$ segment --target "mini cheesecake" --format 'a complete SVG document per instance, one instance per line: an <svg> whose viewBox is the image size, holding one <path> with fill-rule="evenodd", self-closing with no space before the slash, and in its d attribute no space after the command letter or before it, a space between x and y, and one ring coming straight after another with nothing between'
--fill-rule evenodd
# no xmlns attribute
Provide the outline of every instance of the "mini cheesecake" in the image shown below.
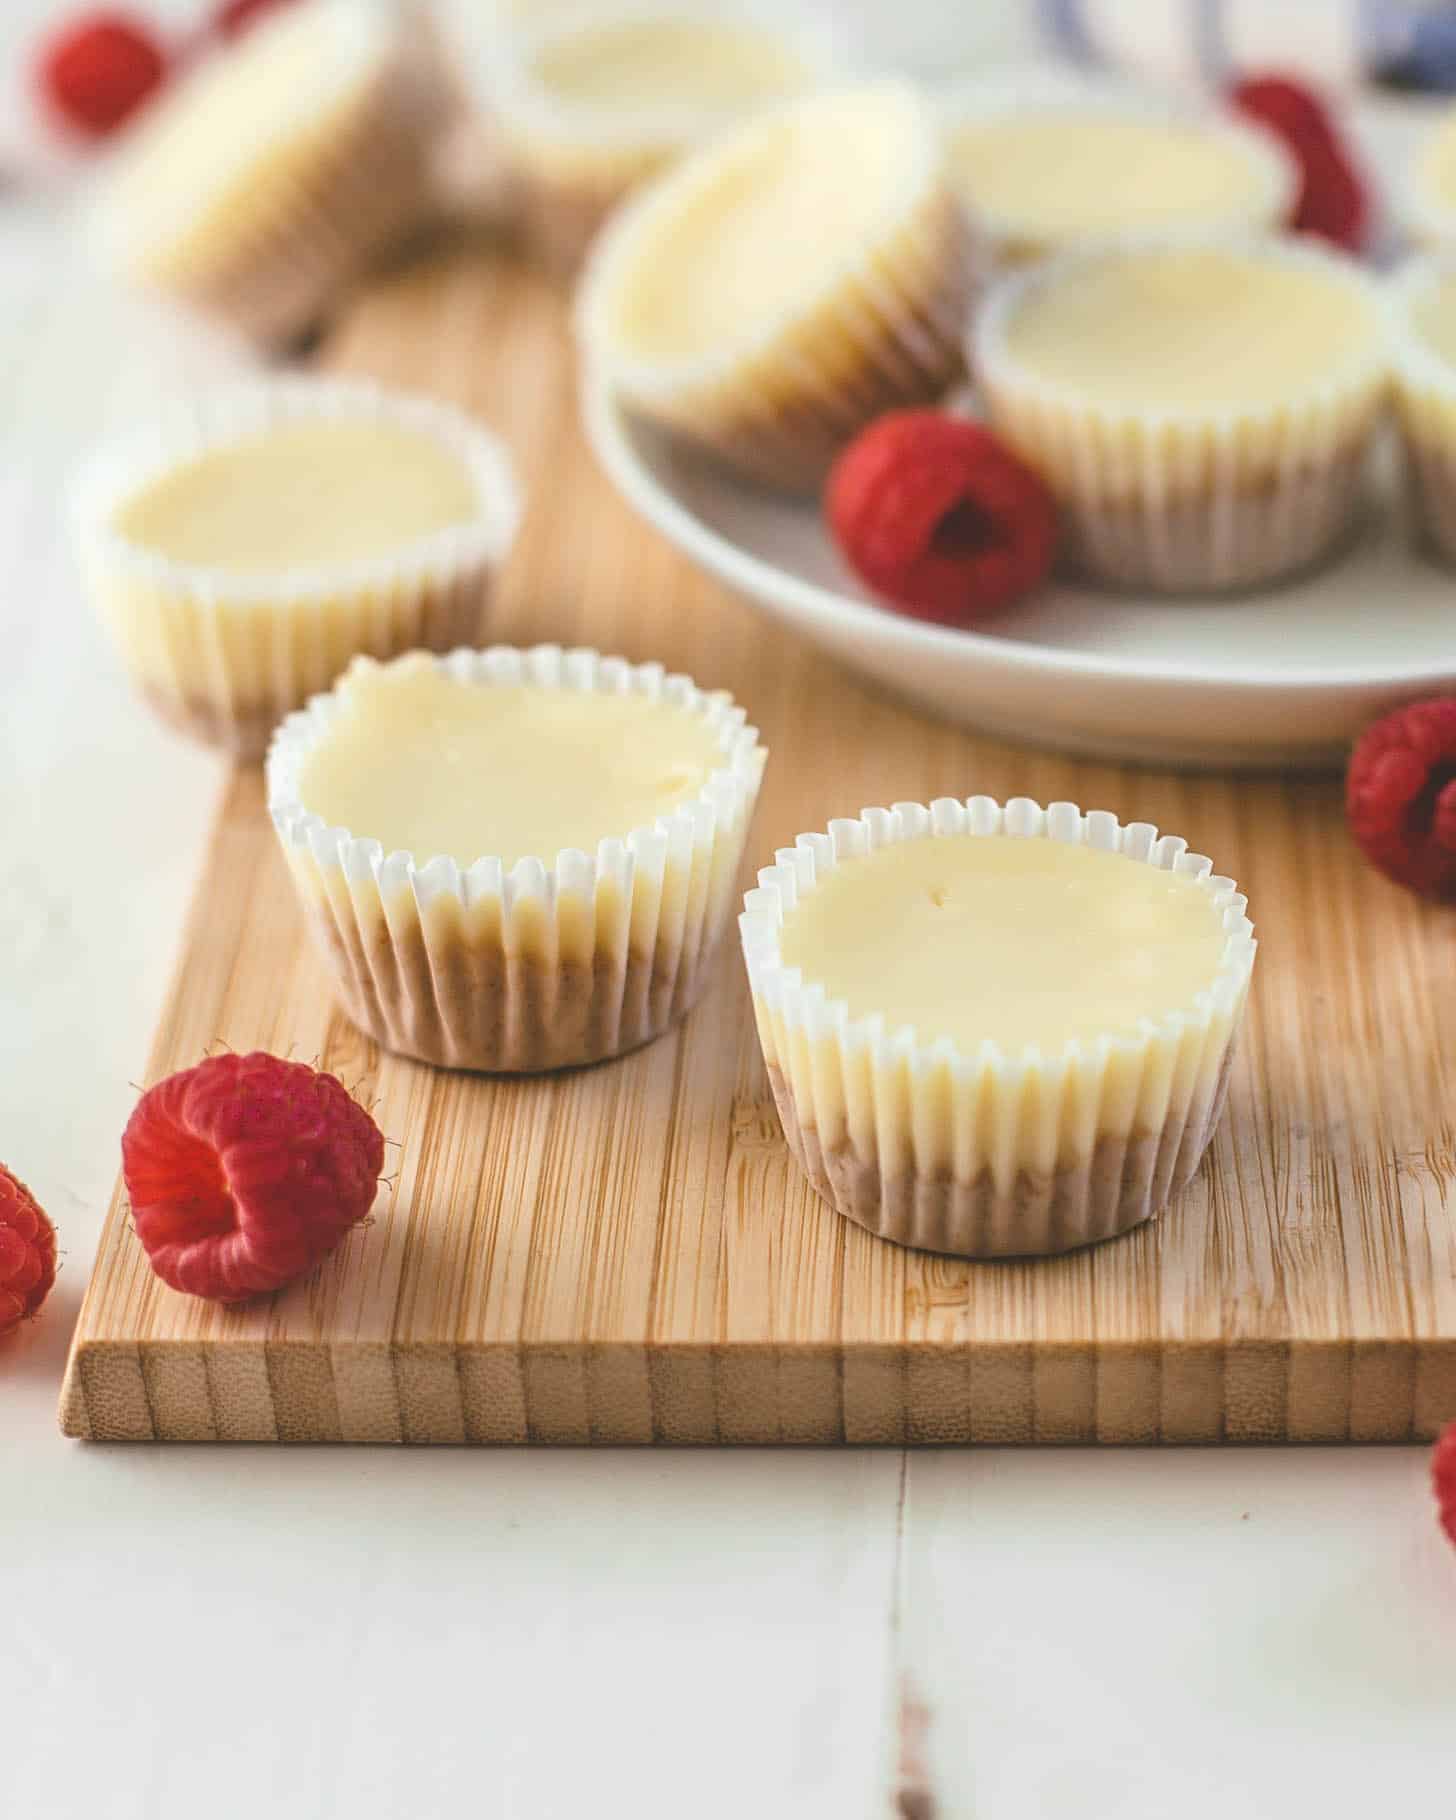
<svg viewBox="0 0 1456 1820"><path fill-rule="evenodd" d="M688 1009L702 989L727 914L765 757L740 708L656 667L545 647L408 655L386 666L358 659L334 690L283 724L268 758L269 805L295 880L349 1016L385 1047L439 1065L493 1072L534 1072L599 1061L652 1040Z"/></svg>
<svg viewBox="0 0 1456 1820"><path fill-rule="evenodd" d="M1081 82L1037 85L1026 91L1015 82L994 85L978 82L947 103L944 111L953 175L997 266L1016 265L1112 237L1168 229L1207 231L1272 229L1282 225L1294 200L1297 180L1291 161L1271 135L1226 116L1180 111L1133 91Z"/></svg>
<svg viewBox="0 0 1456 1820"><path fill-rule="evenodd" d="M1121 1233L1154 1215L1194 1176L1220 1113L1256 947L1242 897L1183 841L1069 806L973 799L870 810L782 851L746 898L741 930L763 1053L789 1145L817 1192L848 1218L904 1245L973 1257L1056 1252Z"/></svg>
<svg viewBox="0 0 1456 1820"><path fill-rule="evenodd" d="M1411 483L1409 491L1417 530L1432 550L1447 561L1456 564L1456 252L1419 258L1408 264L1392 283L1390 293L1394 354L1394 381L1397 412Z"/></svg>
<svg viewBox="0 0 1456 1820"><path fill-rule="evenodd" d="M803 34L722 13L638 6L571 12L549 22L497 60L491 93L504 151L513 173L517 206L528 237L549 264L573 271L606 217L627 194L692 148L757 111L807 91L826 67L824 53Z"/></svg>
<svg viewBox="0 0 1456 1820"><path fill-rule="evenodd" d="M912 89L890 82L830 91L768 114L698 153L656 182L615 219L595 249L583 285L578 318L586 356L629 409L761 485L803 493L817 488L838 450L869 420L888 409L937 399L963 370L960 346L972 285L971 243L965 213L948 180L944 149L931 117Z"/></svg>
<svg viewBox="0 0 1456 1820"><path fill-rule="evenodd" d="M387 0L303 0L256 24L241 41L207 55L140 117L104 173L92 220L104 257L127 275L204 309L256 339L284 339L306 329L342 281L420 220L429 207L431 150L456 108L427 33L403 20Z"/></svg>
<svg viewBox="0 0 1456 1820"><path fill-rule="evenodd" d="M477 638L494 575L511 542L519 511L509 460L498 442L464 415L429 401L348 382L291 380L209 397L100 451L81 479L76 512L80 550L90 589L139 690L166 720L243 758L260 758L279 719L331 684L357 652L387 657L419 646L443 651Z"/></svg>
<svg viewBox="0 0 1456 1820"><path fill-rule="evenodd" d="M1179 593L1244 588L1281 579L1326 555L1353 520L1387 387L1386 327L1376 286L1350 259L1310 245L1245 236L1200 240L1172 236L1066 254L996 285L973 330L972 357L992 424L1047 481L1062 511L1065 549L1080 568L1106 583Z"/></svg>

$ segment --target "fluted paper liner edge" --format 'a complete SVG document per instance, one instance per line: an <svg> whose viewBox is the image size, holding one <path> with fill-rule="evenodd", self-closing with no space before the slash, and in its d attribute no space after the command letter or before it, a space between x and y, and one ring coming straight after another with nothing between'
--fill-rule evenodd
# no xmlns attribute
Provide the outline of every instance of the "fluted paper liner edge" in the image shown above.
<svg viewBox="0 0 1456 1820"><path fill-rule="evenodd" d="M740 931L763 1053L790 1145L818 1192L842 1213L899 1244L968 1256L1024 1255L1059 1251L1111 1236L1152 1216L1195 1172L1221 1109L1230 1060L1257 949L1242 894L1179 838L1069 804L973 797L869 809L782 849L744 900ZM928 1044L879 1016L852 1018L847 1005L782 961L780 935L785 915L846 857L938 834L971 838L997 834L1081 844L1197 880L1222 919L1225 941L1215 976L1193 1004L1126 1036L1068 1045L1059 1055L1010 1054L989 1043L969 1055L947 1039Z"/></svg>
<svg viewBox="0 0 1456 1820"><path fill-rule="evenodd" d="M418 647L444 651L476 640L494 577L511 546L522 510L512 464L501 440L460 411L435 401L365 382L304 377L259 380L176 401L168 414L101 447L82 471L73 493L73 527L88 588L138 688L164 719L243 758L261 758L275 724L333 682L358 652L384 658ZM434 438L458 456L472 483L476 505L472 518L379 557L245 574L167 559L124 538L114 528L115 513L145 485L211 451L284 424L362 419L397 425Z"/></svg>
<svg viewBox="0 0 1456 1820"><path fill-rule="evenodd" d="M1386 337L1374 281L1349 259L1308 243L1257 234L1164 233L1134 236L1072 251L1004 278L993 287L972 328L969 357L993 425L1047 479L1062 514L1064 549L1075 565L1105 583L1177 593L1202 593L1256 586L1303 569L1328 552L1355 518L1370 444L1378 426L1388 373ZM1371 337L1302 397L1263 405L1157 410L1112 407L1085 400L1031 372L1011 351L1006 330L1027 293L1102 260L1163 250L1226 251L1317 270L1365 295L1371 306Z"/></svg>
<svg viewBox="0 0 1456 1820"><path fill-rule="evenodd" d="M771 130L793 111L833 103L835 90L760 115L730 140L715 143L649 184L613 217L595 243L578 295L577 326L585 357L631 412L666 429L740 475L771 489L801 493L815 491L839 450L868 422L889 409L937 401L963 373L963 336L980 267L971 222L948 180L944 151L927 110L922 118L923 141L902 191L862 243L809 292L743 342L705 356L661 362L622 354L610 329L613 302L659 212L670 212L678 195L690 195L714 161L753 134Z"/></svg>
<svg viewBox="0 0 1456 1820"><path fill-rule="evenodd" d="M766 757L755 730L729 695L702 691L687 678L591 651L545 647L460 650L431 660L460 681L487 687L521 685L623 694L673 703L703 718L718 737L723 758L698 797L653 823L601 841L593 855L574 850L520 860L508 870L489 855L464 869L453 858L384 851L378 841L323 823L298 793L301 769L339 710L337 690L288 718L275 737L267 766L269 810L343 1004L356 1023L387 1048L434 1064L490 1072L534 1072L604 1060L656 1038L692 1005L707 980L717 941L731 912L738 869Z"/></svg>
<svg viewBox="0 0 1456 1820"><path fill-rule="evenodd" d="M1456 281L1456 251L1419 254L1405 263L1385 285L1392 348L1395 412L1410 478L1409 497L1417 528L1427 543L1450 564L1456 564L1456 368L1416 330L1411 316L1418 301L1440 283Z"/></svg>

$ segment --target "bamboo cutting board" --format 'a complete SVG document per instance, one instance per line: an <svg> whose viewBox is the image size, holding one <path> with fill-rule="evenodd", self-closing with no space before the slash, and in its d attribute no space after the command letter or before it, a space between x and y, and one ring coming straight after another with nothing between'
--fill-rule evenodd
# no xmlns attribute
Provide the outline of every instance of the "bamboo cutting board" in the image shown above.
<svg viewBox="0 0 1456 1820"><path fill-rule="evenodd" d="M752 850L759 864L796 833L873 803L980 792L1075 800L1180 832L1247 888L1264 947L1225 1122L1197 1184L1170 1213L1128 1238L1054 1261L976 1265L897 1250L842 1220L810 1193L784 1148L758 1052L736 944L724 948L713 989L681 1030L622 1062L541 1081L504 1081L440 1073L383 1054L336 1013L297 916L254 771L229 782L146 1079L149 1083L223 1043L320 1060L366 1099L397 1150L374 1214L313 1277L260 1304L229 1311L171 1293L150 1274L117 1191L76 1333L61 1406L65 1432L94 1439L605 1443L1340 1440L1426 1438L1456 1412L1456 923L1366 871L1344 835L1336 780L1175 776L1071 761L975 739L883 699L704 580L632 519L594 469L577 429L564 307L547 284L484 250L404 272L360 298L326 348L327 363L453 396L504 429L532 491L530 511L488 637L586 644L679 668L746 701L772 752Z"/></svg>

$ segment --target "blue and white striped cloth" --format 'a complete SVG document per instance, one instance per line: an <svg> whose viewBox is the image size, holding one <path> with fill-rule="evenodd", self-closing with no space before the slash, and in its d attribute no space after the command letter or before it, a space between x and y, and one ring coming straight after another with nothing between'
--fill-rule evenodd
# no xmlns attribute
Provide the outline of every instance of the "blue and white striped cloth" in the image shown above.
<svg viewBox="0 0 1456 1820"><path fill-rule="evenodd" d="M1079 59L1165 82L1221 82L1245 71L1281 70L1335 87L1379 79L1440 91L1456 91L1456 0L1040 0L1045 27L1061 51Z"/></svg>

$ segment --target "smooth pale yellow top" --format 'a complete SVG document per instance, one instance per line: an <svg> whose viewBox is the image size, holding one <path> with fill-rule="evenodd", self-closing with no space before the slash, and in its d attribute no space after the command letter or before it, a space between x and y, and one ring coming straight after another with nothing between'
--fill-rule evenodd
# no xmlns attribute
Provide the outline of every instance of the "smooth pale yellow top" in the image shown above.
<svg viewBox="0 0 1456 1820"><path fill-rule="evenodd" d="M1192 124L1106 113L1059 111L967 123L951 134L952 163L968 202L995 222L1046 243L1069 242L1120 231L1192 221L1211 224L1255 219L1266 187L1265 175L1253 159L1228 137Z"/></svg>
<svg viewBox="0 0 1456 1820"><path fill-rule="evenodd" d="M641 357L677 358L713 354L777 324L868 242L899 190L908 184L924 149L921 116L896 92L856 89L792 109L701 155L694 182L678 192L645 232L616 301L614 331L627 351Z"/></svg>
<svg viewBox="0 0 1456 1820"><path fill-rule="evenodd" d="M644 19L601 23L545 45L530 61L531 76L545 92L565 103L627 111L685 102L711 109L731 109L801 91L808 77L804 63L779 36L747 26L706 20Z"/></svg>
<svg viewBox="0 0 1456 1820"><path fill-rule="evenodd" d="M334 119L352 109L379 71L389 43L378 9L339 0L306 0L260 22L237 44L215 52L144 113L136 130L128 134L112 180L112 205L122 207L145 229L156 235L186 233L206 211L226 208L313 139L324 140Z"/></svg>
<svg viewBox="0 0 1456 1820"><path fill-rule="evenodd" d="M396 423L361 418L281 424L215 449L156 478L126 501L114 516L113 527L125 538L166 558L240 574L269 573L296 566L372 559L389 555L419 539L472 520L480 512L476 490L465 463L436 436Z"/></svg>
<svg viewBox="0 0 1456 1820"><path fill-rule="evenodd" d="M1303 393L1378 340L1382 330L1374 301L1337 277L1256 252L1189 248L1109 255L1028 292L1006 324L1007 348L1029 371L1090 404L1139 409L1268 406Z"/></svg>
<svg viewBox="0 0 1456 1820"><path fill-rule="evenodd" d="M1456 366L1456 274L1442 276L1413 302L1410 313L1411 325L1422 341L1445 360Z"/></svg>
<svg viewBox="0 0 1456 1820"><path fill-rule="evenodd" d="M1225 938L1209 894L1194 881L1123 857L1041 838L943 836L894 845L842 863L785 916L781 939L782 960L848 1003L852 1016L883 1014L892 1028L909 1023L922 1043L949 1037L967 1054L988 1039L1010 1052L1034 1045L1055 1054L1069 1041L1133 1033L1139 1021L1187 1008L1216 978Z"/></svg>
<svg viewBox="0 0 1456 1820"><path fill-rule="evenodd" d="M444 853L466 868L482 857L499 857L508 868L522 857L536 856L549 866L566 847L593 855L600 839L625 837L701 794L709 775L726 762L717 738L701 717L669 702L575 690L461 683L419 654L387 666L359 664L338 685L344 707L302 768L298 791L305 807L333 825L423 860Z"/></svg>

